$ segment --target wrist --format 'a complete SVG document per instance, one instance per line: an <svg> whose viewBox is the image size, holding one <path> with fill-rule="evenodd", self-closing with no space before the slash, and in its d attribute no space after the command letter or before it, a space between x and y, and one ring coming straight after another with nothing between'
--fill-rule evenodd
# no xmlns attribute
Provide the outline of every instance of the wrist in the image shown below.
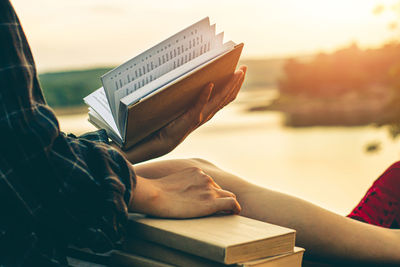
<svg viewBox="0 0 400 267"><path fill-rule="evenodd" d="M140 213L151 214L155 207L156 203L160 196L160 192L158 188L154 184L154 180L145 178L137 175L136 187L133 196L130 201L128 208L129 212L135 212Z"/></svg>

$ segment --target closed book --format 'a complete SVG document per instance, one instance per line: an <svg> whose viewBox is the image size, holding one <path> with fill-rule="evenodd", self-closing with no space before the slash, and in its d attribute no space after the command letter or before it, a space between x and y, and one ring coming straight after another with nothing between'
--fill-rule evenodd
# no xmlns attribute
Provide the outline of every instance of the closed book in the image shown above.
<svg viewBox="0 0 400 267"><path fill-rule="evenodd" d="M246 262L238 265L241 267L300 267L302 266L302 262L303 256L305 250L304 249L299 247L295 247L293 252L291 253L274 256L262 259Z"/></svg>
<svg viewBox="0 0 400 267"><path fill-rule="evenodd" d="M174 265L172 265L155 260L132 254L128 254L123 252L118 251L113 253L111 257L111 262L110 266L117 267L174 267Z"/></svg>
<svg viewBox="0 0 400 267"><path fill-rule="evenodd" d="M295 244L295 230L259 221L236 215L220 216L212 216L208 217L182 220L150 218L132 213L129 218L129 225L128 230L132 238L139 238L156 243L217 262L225 264L233 264L292 252Z"/></svg>
<svg viewBox="0 0 400 267"><path fill-rule="evenodd" d="M191 254L169 247L153 242L142 239L141 238L133 237L134 238L129 238L124 242L123 249L124 253L139 255L148 258L162 262L176 266L182 267L186 266L197 267L221 267L226 266L225 264L213 261L206 258Z"/></svg>
<svg viewBox="0 0 400 267"><path fill-rule="evenodd" d="M184 267L188 266L193 267L222 267L226 266L239 267L276 267L280 266L291 267L297 267L301 266L304 249L297 247L294 248L294 252L282 254L251 261L239 263L231 265L227 265L206 259L206 258L194 255L178 250L155 243L138 238L128 238L123 247L123 251L115 251L113 259L125 258L126 255L137 255L175 266L180 267Z"/></svg>

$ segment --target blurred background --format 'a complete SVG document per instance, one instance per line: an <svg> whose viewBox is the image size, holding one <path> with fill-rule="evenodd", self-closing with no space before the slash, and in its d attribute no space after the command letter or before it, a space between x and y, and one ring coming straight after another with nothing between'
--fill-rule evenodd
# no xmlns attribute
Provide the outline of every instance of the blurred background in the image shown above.
<svg viewBox="0 0 400 267"><path fill-rule="evenodd" d="M248 75L237 100L219 113L215 118L195 132L175 150L162 158L202 157L255 183L303 198L335 212L345 215L355 206L375 179L392 163L400 158L400 146L397 137L400 131L400 28L400 0L343 0L327 1L313 0L249 1L225 0L180 1L80 0L12 0L30 43L39 72L40 81L48 103L56 111L63 131L79 134L96 129L87 122L87 108L81 99L100 86L100 75L191 24L207 16L216 24L219 31L225 31L225 40L246 43L241 62L248 66Z"/></svg>

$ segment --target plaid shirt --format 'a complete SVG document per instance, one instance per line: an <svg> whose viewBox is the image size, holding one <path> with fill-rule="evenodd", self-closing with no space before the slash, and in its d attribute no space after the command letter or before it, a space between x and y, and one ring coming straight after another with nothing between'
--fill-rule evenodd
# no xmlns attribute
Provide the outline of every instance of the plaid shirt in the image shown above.
<svg viewBox="0 0 400 267"><path fill-rule="evenodd" d="M88 247L95 251L103 252L111 249L122 240L124 233L124 225L127 220L127 207L135 182L135 175L129 162L118 152L106 144L109 139L103 130L77 138L72 135L67 136L60 131L58 122L52 110L46 104L38 80L33 58L26 38L11 4L6 0L0 0L0 185L0 266L53 266L66 265L65 255L66 247L71 244L81 247Z"/></svg>

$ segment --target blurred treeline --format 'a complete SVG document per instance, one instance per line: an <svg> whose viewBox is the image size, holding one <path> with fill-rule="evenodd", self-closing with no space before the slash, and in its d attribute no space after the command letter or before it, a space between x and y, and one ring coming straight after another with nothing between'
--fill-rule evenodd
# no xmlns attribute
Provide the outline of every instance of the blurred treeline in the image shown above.
<svg viewBox="0 0 400 267"><path fill-rule="evenodd" d="M400 50L398 21L400 17L400 0L390 5L379 5L372 11L376 16L384 12L394 14L396 19L388 23L388 28L394 32L393 41L374 49L360 49L355 43L349 46L329 54L323 53L318 54L311 60L304 62L294 59L288 60L283 68L283 76L279 82L279 96L269 109L276 109L286 113L286 124L292 126L343 125L349 126L370 124L374 124L378 126L387 125L391 134L394 138L400 134Z"/></svg>
<svg viewBox="0 0 400 267"><path fill-rule="evenodd" d="M101 86L101 82L100 77L112 68L96 68L92 69L45 73L39 75L40 82L46 99L49 105L56 108L59 107L74 107L84 105L83 98Z"/></svg>
<svg viewBox="0 0 400 267"><path fill-rule="evenodd" d="M268 109L285 112L287 126L343 125L348 126L372 124L385 125L389 124L395 136L400 128L397 123L400 119L400 44L393 42L376 49L360 49L357 45L353 44L329 54L323 53L313 56L305 56L292 59L251 59L243 60L238 64L244 64L248 66L249 70L242 90L250 90L259 89L263 90L279 88L279 96ZM42 87L48 104L54 108L66 108L84 106L83 98L90 93L101 86L100 77L112 68L108 67L80 70L46 73L39 75ZM84 108L77 111L83 112Z"/></svg>
<svg viewBox="0 0 400 267"><path fill-rule="evenodd" d="M400 44L396 42L391 42L379 48L362 50L354 44L329 54L321 53L306 62L293 59L288 60L283 68L284 75L279 82L280 95L271 108L286 112L287 118L286 124L292 126L339 125L353 126L374 123L378 125L389 124L399 121L400 113Z"/></svg>
<svg viewBox="0 0 400 267"><path fill-rule="evenodd" d="M330 54L321 53L316 56L309 62L304 63L294 59L288 60L284 67L285 76L280 82L279 86L281 93L285 94L304 95L317 98L324 97L334 97L356 92L361 95L366 93L374 87L382 87L388 90L398 89L400 65L400 43L389 43L380 48L362 50L355 44Z"/></svg>
<svg viewBox="0 0 400 267"><path fill-rule="evenodd" d="M93 91L101 86L101 82L100 77L112 68L110 67L98 68L79 70L56 72L52 72L40 74L39 77L44 94L48 104L54 108L67 108L78 107L84 105L83 98ZM281 74L285 59L250 59L248 60L243 60L238 64L244 64L248 66L251 71L249 71L244 85L242 89L244 90L248 90L256 88L276 88L277 77Z"/></svg>

